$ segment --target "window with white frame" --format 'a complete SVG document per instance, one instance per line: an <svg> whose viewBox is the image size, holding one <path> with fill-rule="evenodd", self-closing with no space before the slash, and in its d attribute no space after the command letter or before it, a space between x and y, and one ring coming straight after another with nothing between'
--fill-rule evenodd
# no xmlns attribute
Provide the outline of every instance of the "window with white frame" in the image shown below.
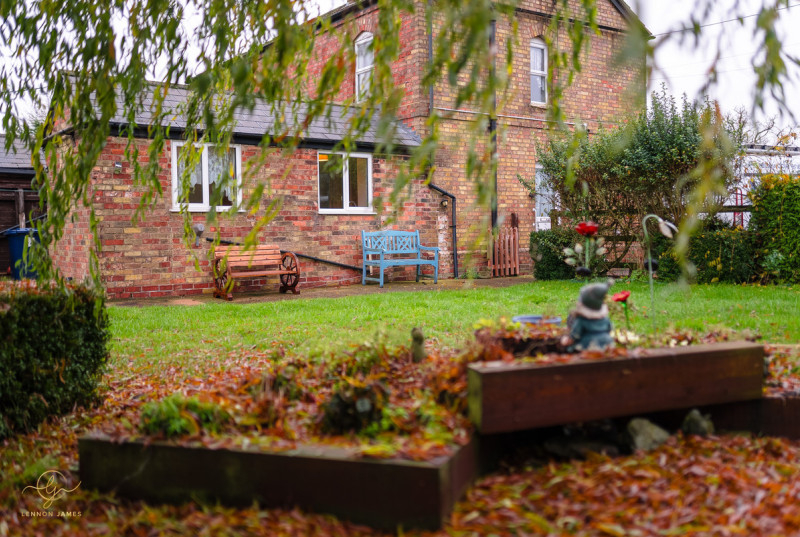
<svg viewBox="0 0 800 537"><path fill-rule="evenodd" d="M172 202L173 210L178 210L182 203L187 203L187 209L191 211L209 211L213 205L218 210L225 210L240 204L241 169L241 147L231 146L226 150L222 150L219 146L211 144L199 144L195 146L200 155L189 176L188 181L183 178L188 162L188 152L183 156L185 143L172 142Z"/></svg>
<svg viewBox="0 0 800 537"><path fill-rule="evenodd" d="M372 156L368 154L356 154L330 153L318 152L318 181L319 213L372 214Z"/></svg>
<svg viewBox="0 0 800 537"><path fill-rule="evenodd" d="M356 63L355 82L355 94L357 103L362 100L368 95L371 87L372 75L374 64L374 53L372 48L373 38L373 34L368 32L364 32L358 36L355 42Z"/></svg>
<svg viewBox="0 0 800 537"><path fill-rule="evenodd" d="M542 105L547 103L547 49L545 41L540 38L533 38L530 44L530 56L531 54L530 68L531 104Z"/></svg>

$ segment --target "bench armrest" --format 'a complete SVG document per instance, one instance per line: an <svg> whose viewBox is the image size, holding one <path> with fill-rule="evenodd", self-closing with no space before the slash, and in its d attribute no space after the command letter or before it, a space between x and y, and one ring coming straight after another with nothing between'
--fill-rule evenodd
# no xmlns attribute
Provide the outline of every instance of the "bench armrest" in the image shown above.
<svg viewBox="0 0 800 537"><path fill-rule="evenodd" d="M437 251L439 250L439 247L431 247L421 246L420 244L419 248L420 250Z"/></svg>
<svg viewBox="0 0 800 537"><path fill-rule="evenodd" d="M370 248L365 248L363 249L364 253L372 253L379 254L383 252L385 252L386 251L382 249Z"/></svg>

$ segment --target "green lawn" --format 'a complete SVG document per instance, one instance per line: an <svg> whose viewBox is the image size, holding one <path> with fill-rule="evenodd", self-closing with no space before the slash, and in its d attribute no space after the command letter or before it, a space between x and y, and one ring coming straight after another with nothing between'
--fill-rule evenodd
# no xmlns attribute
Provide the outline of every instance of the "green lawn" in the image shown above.
<svg viewBox="0 0 800 537"><path fill-rule="evenodd" d="M437 346L459 347L469 340L476 320L527 313L540 313L565 316L575 300L581 284L576 282L532 282L504 288L480 288L415 292L378 293L340 298L301 299L259 303L211 302L196 306L111 307L112 331L112 365L118 367L133 360L136 365L181 365L189 370L200 361L204 363L247 348L262 350L281 347L295 353L313 355L365 342L385 341L389 344L409 343L411 329L418 325ZM754 286L657 284L656 289L657 326L660 332L677 329L704 332L719 329L759 332L769 343L795 343L800 340L800 287L764 287ZM618 282L612 291L631 290L632 329L641 334L649 333L651 326L649 311L649 291L646 284ZM613 311L613 317L620 327L624 324L621 311Z"/></svg>

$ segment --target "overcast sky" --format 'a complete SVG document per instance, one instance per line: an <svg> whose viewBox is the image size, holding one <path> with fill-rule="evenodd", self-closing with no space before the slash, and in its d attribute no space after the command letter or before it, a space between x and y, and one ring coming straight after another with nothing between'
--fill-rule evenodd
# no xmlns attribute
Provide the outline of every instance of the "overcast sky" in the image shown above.
<svg viewBox="0 0 800 537"><path fill-rule="evenodd" d="M685 93L693 98L703 97L697 93L708 79L708 70L718 52L720 58L717 65L718 84L709 91L708 96L719 101L724 111L729 111L738 106L752 107L756 77L752 66L754 58L759 58L759 40L755 30L755 15L762 6L762 0L715 0L711 12L706 18L700 42L696 45L690 33L684 33L687 37L682 44L678 33L669 34L669 39L656 50L655 64L662 71L653 73L650 89L657 89L663 81L674 95ZM678 29L685 25L697 2L692 0L643 0L630 3L652 34L658 36ZM800 2L791 0L789 9L782 9L775 29L784 46L785 53L800 58ZM783 126L797 125L800 121L800 66L786 62L792 82L786 88L786 99L795 118L783 117L779 121ZM778 107L773 99L765 97L768 117L777 115ZM723 22L743 16L743 21Z"/></svg>

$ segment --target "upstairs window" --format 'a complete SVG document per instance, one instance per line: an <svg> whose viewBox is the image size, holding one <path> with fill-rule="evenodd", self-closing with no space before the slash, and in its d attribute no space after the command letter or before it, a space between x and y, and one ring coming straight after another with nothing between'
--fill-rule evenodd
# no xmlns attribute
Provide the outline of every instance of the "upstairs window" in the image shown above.
<svg viewBox="0 0 800 537"><path fill-rule="evenodd" d="M372 156L368 154L359 154L327 153L319 152L318 157L318 179L319 213L334 213L372 214Z"/></svg>
<svg viewBox="0 0 800 537"><path fill-rule="evenodd" d="M374 53L372 48L373 38L373 33L365 32L358 36L355 42L356 63L355 84L355 90L356 102L359 102L368 96L371 87L372 73L374 65Z"/></svg>
<svg viewBox="0 0 800 537"><path fill-rule="evenodd" d="M545 42L540 38L533 38L530 44L530 56L531 54L530 66L531 104L538 105L543 105L547 103L547 48Z"/></svg>
<svg viewBox="0 0 800 537"><path fill-rule="evenodd" d="M185 144L173 141L172 148L172 202L173 210L178 210L182 203L187 203L188 211L209 211L213 205L218 211L229 209L239 203L239 194L241 179L241 147L231 146L225 151L213 144L197 145L197 149L200 153L200 158L192 171L187 184L183 179L187 164L186 159L181 154Z"/></svg>

